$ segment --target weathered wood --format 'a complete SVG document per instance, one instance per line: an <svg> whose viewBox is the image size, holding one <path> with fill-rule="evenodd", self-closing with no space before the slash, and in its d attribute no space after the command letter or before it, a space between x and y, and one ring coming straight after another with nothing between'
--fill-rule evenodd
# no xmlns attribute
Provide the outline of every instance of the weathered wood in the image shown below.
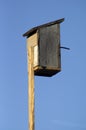
<svg viewBox="0 0 86 130"><path fill-rule="evenodd" d="M64 21L64 18L57 20L44 24L33 28L28 31L24 34L22 35L24 36L28 36L26 37L30 36L33 32L35 32L40 28L41 28L53 25L55 24L59 24Z"/></svg>
<svg viewBox="0 0 86 130"><path fill-rule="evenodd" d="M46 68L47 67L43 68L45 67L36 66L34 69L34 74L38 76L43 76L50 77L55 74L61 71L61 68L48 68L50 67Z"/></svg>
<svg viewBox="0 0 86 130"><path fill-rule="evenodd" d="M34 54L33 55L34 59L33 61L33 65L34 75L43 76L52 76L61 71L61 61L60 44L60 23L64 21L64 19L58 19L60 20L56 20L56 21L41 25L42 26L38 26L25 33L24 36L27 36L27 48L29 52L29 47L33 47ZM28 61L29 63L29 60Z"/></svg>
<svg viewBox="0 0 86 130"><path fill-rule="evenodd" d="M45 28L41 28L39 32L39 38L40 36L39 43L39 49L40 55L39 62L40 66L50 68L59 68L61 67L60 64L61 66L60 61L60 25L58 24L54 24L56 25L49 26Z"/></svg>
<svg viewBox="0 0 86 130"><path fill-rule="evenodd" d="M28 50L29 55L28 59L29 57L29 65L28 72L29 70L28 74L29 73L28 79L29 77L28 90L28 110L29 108L28 112L29 124L29 130L34 130L34 76L33 63L33 56L34 56L33 52L33 48L31 47L29 47L29 52Z"/></svg>

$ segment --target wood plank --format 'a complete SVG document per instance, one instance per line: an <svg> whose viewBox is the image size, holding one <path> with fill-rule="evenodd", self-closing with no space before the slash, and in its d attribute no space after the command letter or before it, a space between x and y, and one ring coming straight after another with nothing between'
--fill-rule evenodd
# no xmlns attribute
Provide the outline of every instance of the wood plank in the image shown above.
<svg viewBox="0 0 86 130"><path fill-rule="evenodd" d="M29 111L28 109L29 113L28 111L29 116L28 114L29 122L28 121L29 126L29 130L34 130L34 76L33 63L33 48L31 47L29 47L29 69L28 67L29 75L28 77L29 79L28 82L29 80L28 87L28 107Z"/></svg>
<svg viewBox="0 0 86 130"><path fill-rule="evenodd" d="M27 39L27 49L28 49L30 48L28 47L34 46L38 44L38 33L36 33L32 35L28 38ZM28 50L28 51L29 51L30 50Z"/></svg>

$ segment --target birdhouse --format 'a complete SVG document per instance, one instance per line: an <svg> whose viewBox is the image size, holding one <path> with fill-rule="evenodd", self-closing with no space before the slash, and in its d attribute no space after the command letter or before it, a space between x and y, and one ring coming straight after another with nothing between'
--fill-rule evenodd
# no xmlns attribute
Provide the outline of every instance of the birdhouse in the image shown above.
<svg viewBox="0 0 86 130"><path fill-rule="evenodd" d="M33 64L34 74L40 76L48 76L48 77L52 76L57 73L61 71L61 62L60 45L60 23L64 21L64 17L63 19L61 19L38 26L31 29L24 34L22 35L24 36L28 37L27 38L27 51L29 50L28 48L31 47L33 47L33 54L34 52L33 57L34 55Z"/></svg>

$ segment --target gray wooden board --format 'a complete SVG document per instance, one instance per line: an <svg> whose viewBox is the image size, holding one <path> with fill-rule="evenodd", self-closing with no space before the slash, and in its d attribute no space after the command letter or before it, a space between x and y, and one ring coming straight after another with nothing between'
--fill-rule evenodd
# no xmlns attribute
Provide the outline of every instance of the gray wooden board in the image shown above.
<svg viewBox="0 0 86 130"><path fill-rule="evenodd" d="M57 24L51 26L40 28L39 33L39 39L40 37L39 42L39 57L40 55L39 59L39 62L40 66L45 67L46 67L60 68L60 29L59 25L60 26L61 25Z"/></svg>

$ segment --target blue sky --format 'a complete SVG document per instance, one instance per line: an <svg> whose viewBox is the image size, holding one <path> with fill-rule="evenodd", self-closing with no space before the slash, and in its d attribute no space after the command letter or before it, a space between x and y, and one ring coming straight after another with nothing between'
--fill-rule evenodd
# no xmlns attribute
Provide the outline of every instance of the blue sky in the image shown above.
<svg viewBox="0 0 86 130"><path fill-rule="evenodd" d="M65 50L61 50L62 71L56 75L51 78L39 77L35 77L35 129L38 130L70 130L86 130L86 1L84 0L33 0L0 0L0 130L28 130L28 109L27 98L28 100L27 89L28 84L27 65L26 42L26 38L22 37L22 34L33 27L42 24L56 20L61 18L65 18L65 21L61 25L61 45L68 47L72 50L69 51Z"/></svg>

